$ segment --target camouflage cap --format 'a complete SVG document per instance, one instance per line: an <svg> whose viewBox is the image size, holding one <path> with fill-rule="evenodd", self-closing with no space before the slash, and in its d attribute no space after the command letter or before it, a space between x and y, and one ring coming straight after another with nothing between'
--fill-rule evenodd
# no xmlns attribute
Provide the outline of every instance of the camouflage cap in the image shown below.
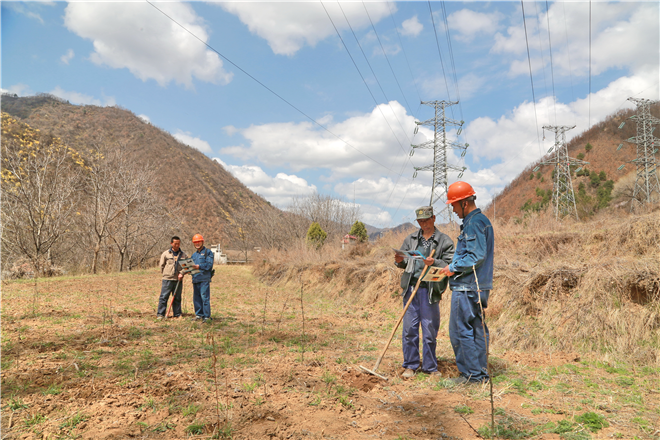
<svg viewBox="0 0 660 440"><path fill-rule="evenodd" d="M433 207L431 206L423 206L415 210L417 220L421 220L430 218L434 215L433 212Z"/></svg>

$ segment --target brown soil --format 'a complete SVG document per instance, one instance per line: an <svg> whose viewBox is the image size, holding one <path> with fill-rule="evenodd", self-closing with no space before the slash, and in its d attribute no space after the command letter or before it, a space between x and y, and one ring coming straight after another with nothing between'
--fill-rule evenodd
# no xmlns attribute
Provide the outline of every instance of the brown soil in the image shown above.
<svg viewBox="0 0 660 440"><path fill-rule="evenodd" d="M491 422L488 385L450 387L442 382L444 378L420 374L410 380L401 379L401 344L396 336L377 372L389 378L386 382L359 369L360 364L372 369L399 312L398 300L388 298L366 308L342 298L328 299L309 288L301 301L299 289L276 289L256 282L247 266L220 266L212 284L213 324L191 323L191 285L184 283L184 319L154 321L160 282L157 271L57 279L6 283L2 287L2 439L63 438L101 439L148 438L215 438L258 439L477 439L476 429ZM540 424L570 417L568 408L581 397L540 390L517 393L510 385L502 386L495 381L495 405L511 417ZM575 364L581 359L574 353L545 355L507 352L492 357L492 375L537 376L534 368ZM438 335L439 370L445 378L458 375L446 331ZM646 394L647 406L658 405L658 395ZM474 411L462 417L455 408L467 405ZM619 426L600 433L628 432ZM535 438L560 438L554 434L539 434ZM544 408L541 413L530 413L532 407Z"/></svg>

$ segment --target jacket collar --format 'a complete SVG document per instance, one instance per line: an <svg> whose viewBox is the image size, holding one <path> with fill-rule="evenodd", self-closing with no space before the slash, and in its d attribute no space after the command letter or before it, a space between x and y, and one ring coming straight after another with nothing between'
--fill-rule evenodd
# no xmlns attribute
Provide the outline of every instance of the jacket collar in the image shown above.
<svg viewBox="0 0 660 440"><path fill-rule="evenodd" d="M431 238L430 239L437 243L439 240L439 230L435 226L434 231L434 232ZM413 233L413 237L419 242L421 238L423 233L421 228L415 233Z"/></svg>

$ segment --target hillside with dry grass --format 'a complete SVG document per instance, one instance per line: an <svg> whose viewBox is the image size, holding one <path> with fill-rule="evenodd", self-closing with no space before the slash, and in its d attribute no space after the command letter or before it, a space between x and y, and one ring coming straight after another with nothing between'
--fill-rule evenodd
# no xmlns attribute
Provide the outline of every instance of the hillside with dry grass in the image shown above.
<svg viewBox="0 0 660 440"><path fill-rule="evenodd" d="M261 212L267 215L279 211L264 199L247 188L220 165L197 150L181 143L168 133L142 120L128 110L117 107L101 107L90 105L73 105L48 95L40 95L32 97L17 97L2 95L2 110L44 133L51 134L62 139L65 144L79 151L87 151L90 144L122 144L135 163L156 165L157 169L157 183L153 189L179 214L183 236L201 232L210 243L227 241L227 226L233 222L237 212Z"/></svg>
<svg viewBox="0 0 660 440"><path fill-rule="evenodd" d="M634 110L619 110L572 139L567 143L569 156L589 162L585 167L588 171L598 174L605 173L601 185L591 181L590 176L581 173L573 174L573 182L580 218L588 217L609 206L624 206L629 204L631 193L630 188L635 178L635 167L627 162L636 158L636 145L624 141L636 135L636 122L627 119L635 114ZM497 217L505 220L515 217L523 217L526 211L522 209L527 202L528 206L536 204L536 208L545 209L548 205L548 197L544 197L553 187L553 166L541 166L537 172L532 172L542 161L551 159L550 153L529 166L502 191L493 200L483 211L492 218L496 212ZM598 191L608 180L612 180L611 199L599 206ZM660 117L660 104L651 107L651 114ZM545 136L553 137L554 133L545 131ZM581 183L584 188L582 195L578 194ZM617 170L622 164L627 164L622 170ZM626 124L620 129L618 128L622 122ZM624 145L617 151L620 144Z"/></svg>

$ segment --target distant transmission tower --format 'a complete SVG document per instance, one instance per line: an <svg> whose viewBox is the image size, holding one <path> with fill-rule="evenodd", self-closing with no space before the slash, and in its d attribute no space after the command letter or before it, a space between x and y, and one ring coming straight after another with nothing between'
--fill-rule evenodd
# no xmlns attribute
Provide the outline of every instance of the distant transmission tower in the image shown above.
<svg viewBox="0 0 660 440"><path fill-rule="evenodd" d="M411 156L416 148L425 149L433 149L434 159L432 164L421 167L415 167L414 178L418 171L433 171L433 177L431 195L429 204L433 206L437 200L446 198L448 183L448 170L458 171L461 178L466 168L453 165L447 163L447 149L455 149L462 150L461 157L464 157L469 144L458 144L447 139L447 126L454 126L459 127L457 134L461 133L463 121L456 121L445 117L445 108L458 104L458 101L431 101L420 103L435 108L435 114L434 118L421 122L416 121L417 125L434 126L434 139L418 145L412 145ZM452 212L449 205L443 205L443 209L436 213L437 221L441 223L452 223Z"/></svg>
<svg viewBox="0 0 660 440"><path fill-rule="evenodd" d="M631 205L631 212L636 207L640 207L645 203L651 203L653 191L660 196L660 185L657 174L657 167L655 155L658 151L656 144L659 139L653 136L654 125L660 124L660 120L654 117L650 113L650 106L658 102L646 99L632 97L627 99L637 104L637 114L628 118L637 121L637 135L628 139L626 142L637 144L637 157L631 162L636 164L636 170L637 172ZM623 169L622 165L619 169Z"/></svg>
<svg viewBox="0 0 660 440"><path fill-rule="evenodd" d="M567 216L573 216L578 219L578 217L571 175L571 166L579 165L581 169L587 162L569 157L566 142L565 132L576 127L574 126L543 126L542 129L551 131L555 133L555 141L554 145L548 152L554 150L554 157L547 161L541 162L541 165L555 165L553 184L553 205L555 214L557 219L563 218Z"/></svg>

